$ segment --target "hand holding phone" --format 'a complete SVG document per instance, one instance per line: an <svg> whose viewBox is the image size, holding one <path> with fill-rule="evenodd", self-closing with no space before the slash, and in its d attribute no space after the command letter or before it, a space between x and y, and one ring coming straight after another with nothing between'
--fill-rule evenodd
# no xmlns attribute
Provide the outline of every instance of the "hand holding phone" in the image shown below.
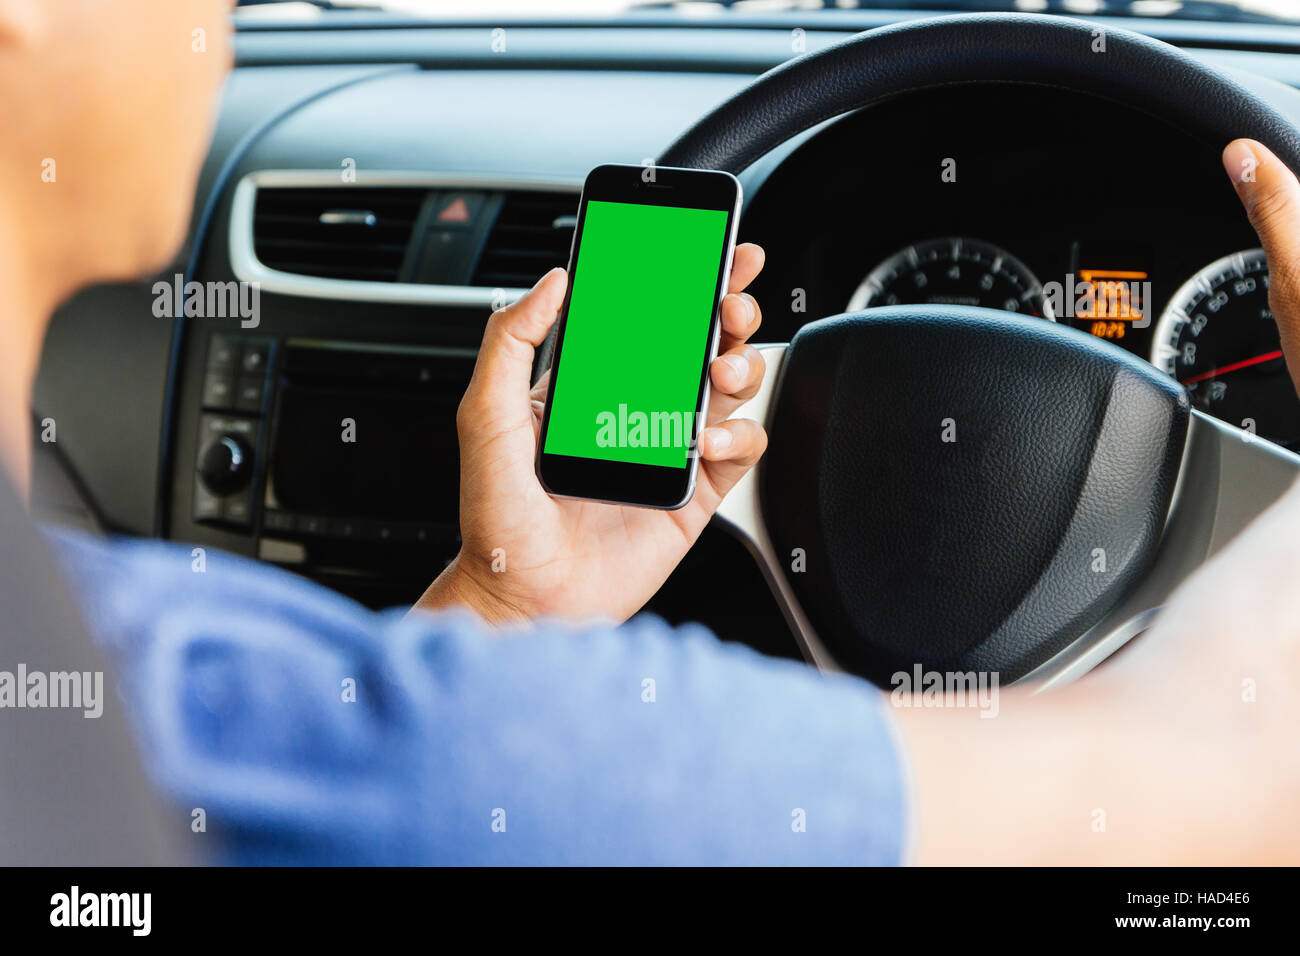
<svg viewBox="0 0 1300 956"><path fill-rule="evenodd" d="M555 269L519 300L488 319L474 374L456 415L460 444L460 553L417 603L419 608L470 607L491 623L553 615L574 619L624 619L635 613L657 590L699 536L727 492L749 471L767 447L762 424L731 415L760 388L766 368L761 353L745 343L757 332L762 318L756 301L745 290L763 268L762 248L748 243L737 245L721 311L720 355L709 367L711 389L698 442L699 468L695 492L684 507L669 511L550 496L534 470L550 374L532 386L533 355L557 320L568 286L564 270ZM607 345L602 358L613 366L633 361L637 353ZM653 335L654 327L632 327L616 308L609 321L628 324L633 341ZM720 594L722 604L747 600L744 595ZM619 290L619 299L635 299L638 289Z"/></svg>
<svg viewBox="0 0 1300 956"><path fill-rule="evenodd" d="M552 495L667 509L681 508L691 499L698 471L696 441L708 403L710 363L716 355L720 335L719 312L731 269L741 192L737 179L722 171L607 165L594 169L585 181L570 259L568 292L561 309L536 468L539 480Z"/></svg>

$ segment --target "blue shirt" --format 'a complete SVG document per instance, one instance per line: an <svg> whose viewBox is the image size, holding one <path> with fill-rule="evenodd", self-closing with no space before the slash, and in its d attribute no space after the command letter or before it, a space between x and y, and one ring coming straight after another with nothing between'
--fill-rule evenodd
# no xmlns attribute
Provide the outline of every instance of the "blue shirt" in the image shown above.
<svg viewBox="0 0 1300 956"><path fill-rule="evenodd" d="M893 864L901 860L905 818L903 775L884 695L859 679L820 675L800 663L770 659L691 626L674 629L648 616L623 625L574 628L548 622L502 637L465 611L405 616L401 610L377 613L287 572L208 549L200 561L188 547L148 540L103 540L60 529L49 532L96 640L114 656L122 698L155 784L188 814L202 808L208 832L190 835L221 863L272 864Z"/></svg>

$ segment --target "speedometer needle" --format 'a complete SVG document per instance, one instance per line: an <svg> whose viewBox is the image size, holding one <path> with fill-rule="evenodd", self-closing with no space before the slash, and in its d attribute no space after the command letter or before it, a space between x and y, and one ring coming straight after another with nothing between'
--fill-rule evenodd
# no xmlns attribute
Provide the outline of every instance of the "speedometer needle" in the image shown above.
<svg viewBox="0 0 1300 956"><path fill-rule="evenodd" d="M1181 384L1189 385L1245 368L1264 363L1283 356L1281 349L1270 352L1245 359L1241 361L1213 369L1186 379L1181 380Z"/></svg>

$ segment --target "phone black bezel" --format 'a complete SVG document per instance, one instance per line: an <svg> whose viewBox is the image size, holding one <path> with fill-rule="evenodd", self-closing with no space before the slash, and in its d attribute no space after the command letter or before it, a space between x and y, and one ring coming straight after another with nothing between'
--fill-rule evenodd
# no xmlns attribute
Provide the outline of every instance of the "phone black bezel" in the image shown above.
<svg viewBox="0 0 1300 956"><path fill-rule="evenodd" d="M698 467L693 445L701 428L708 392L709 359L713 356L718 339L723 285L730 271L741 185L732 175L720 171L608 164L593 168L584 183L568 265L569 283L559 314L544 412L537 445L536 472L545 490L554 496L590 499L671 510L684 506L692 497ZM543 452L557 379L587 205L592 200L719 210L728 212L712 310L701 370L693 427L692 448L685 466L679 468L567 456Z"/></svg>

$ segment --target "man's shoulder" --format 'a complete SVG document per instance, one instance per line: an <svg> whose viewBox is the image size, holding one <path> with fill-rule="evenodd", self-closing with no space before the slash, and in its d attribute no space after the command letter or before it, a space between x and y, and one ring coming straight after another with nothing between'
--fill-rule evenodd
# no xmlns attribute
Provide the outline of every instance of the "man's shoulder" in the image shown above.
<svg viewBox="0 0 1300 956"><path fill-rule="evenodd" d="M518 633L490 631L468 612L374 612L305 579L237 557L165 542L94 538L55 530L51 537L97 639L117 652L121 682L159 784L184 806L202 806L240 840L254 839L250 860L269 860L259 833L293 834L294 845L330 848L320 862L890 862L898 860L903 789L881 696L857 680L822 676L797 662L768 659L741 645L724 644L700 626L674 627L646 615L617 628L608 623L538 622Z"/></svg>
<svg viewBox="0 0 1300 956"><path fill-rule="evenodd" d="M207 547L149 539L111 536L103 537L64 528L48 527L43 529L80 602L92 630L100 633L119 626L149 626L163 616L183 612L210 625L224 619L227 633L236 633L235 621L254 613L264 625L274 621L301 622L319 634L370 632L375 626L375 615L340 594L283 569Z"/></svg>

